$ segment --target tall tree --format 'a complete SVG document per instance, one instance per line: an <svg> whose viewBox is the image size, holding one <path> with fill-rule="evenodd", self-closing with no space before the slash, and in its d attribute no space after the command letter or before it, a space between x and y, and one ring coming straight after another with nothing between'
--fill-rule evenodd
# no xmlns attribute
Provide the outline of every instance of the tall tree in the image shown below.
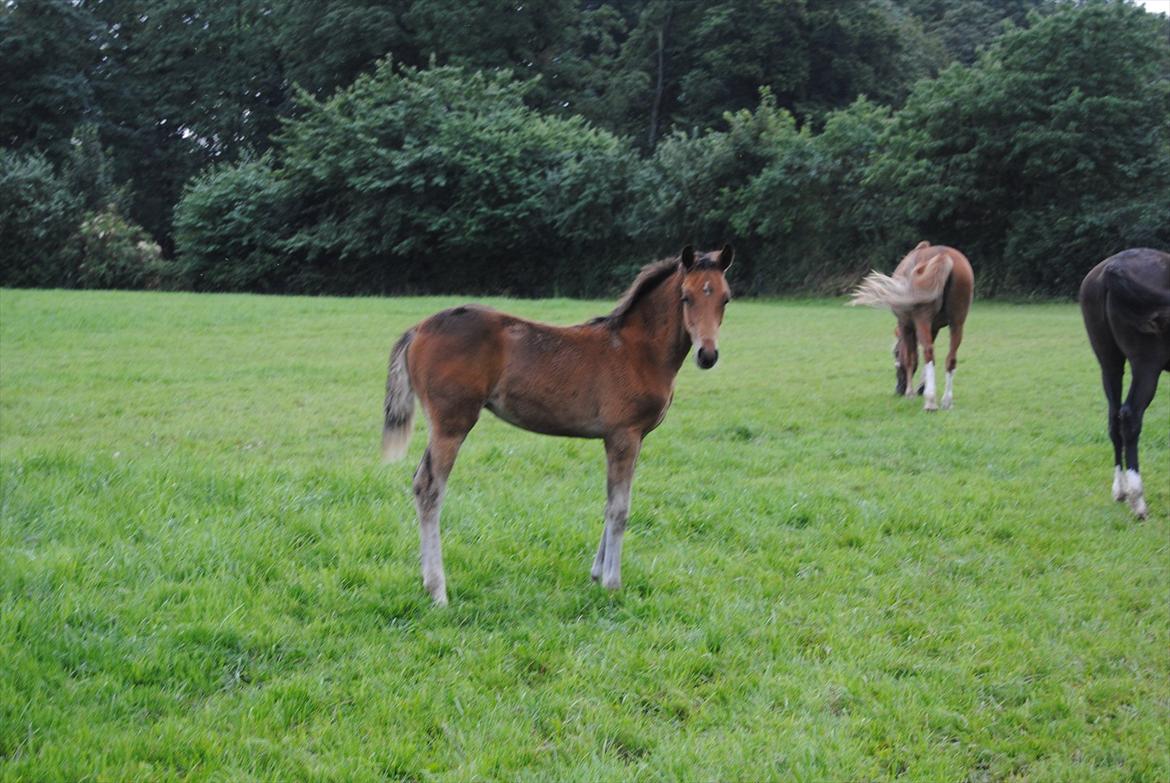
<svg viewBox="0 0 1170 783"><path fill-rule="evenodd" d="M36 149L57 163L63 161L69 153L71 136L75 127L82 123L95 123L101 121L101 109L93 83L102 66L107 30L85 7L66 0L10 0L0 7L0 144L9 149Z"/></svg>
<svg viewBox="0 0 1170 783"><path fill-rule="evenodd" d="M964 248L981 270L984 286L1050 293L1069 293L1094 261L1132 244L1170 244L1170 75L1170 20L1121 3L1092 3L1033 20L1033 27L1006 34L969 69L955 64L934 81L921 83L897 117L873 176L891 182L904 216L917 224L925 237L944 238Z"/></svg>

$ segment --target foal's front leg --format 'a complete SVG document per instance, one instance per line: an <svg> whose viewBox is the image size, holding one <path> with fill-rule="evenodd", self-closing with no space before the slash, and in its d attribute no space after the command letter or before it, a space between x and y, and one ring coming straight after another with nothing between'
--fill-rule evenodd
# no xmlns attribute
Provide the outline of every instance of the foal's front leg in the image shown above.
<svg viewBox="0 0 1170 783"><path fill-rule="evenodd" d="M607 438L605 442L607 458L607 501L605 515L605 524L598 550L591 572L592 578L600 581L606 589L617 590L621 585L620 566L622 543L628 517L633 476L637 458L641 445L641 433L629 432Z"/></svg>

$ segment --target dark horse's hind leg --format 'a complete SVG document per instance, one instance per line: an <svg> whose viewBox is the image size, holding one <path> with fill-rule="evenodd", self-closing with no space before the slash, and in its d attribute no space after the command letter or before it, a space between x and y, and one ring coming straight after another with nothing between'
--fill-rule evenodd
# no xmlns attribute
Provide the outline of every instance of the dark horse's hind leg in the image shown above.
<svg viewBox="0 0 1170 783"><path fill-rule="evenodd" d="M1112 489L1113 499L1122 503L1126 497L1125 477L1123 471L1123 443L1120 416L1124 367L1124 355L1117 360L1101 360L1101 368L1102 382L1108 406L1108 430L1113 447L1115 468Z"/></svg>
<svg viewBox="0 0 1170 783"><path fill-rule="evenodd" d="M1125 480L1126 496L1133 511L1137 516L1144 519L1147 513L1138 459L1138 447L1144 414L1156 392L1161 368L1145 362L1131 362L1132 378L1129 393L1125 402L1121 407L1117 417L1123 443L1126 466Z"/></svg>
<svg viewBox="0 0 1170 783"><path fill-rule="evenodd" d="M1108 326L1096 311L1087 311L1085 316L1090 343L1099 363L1103 388L1106 397L1108 410L1108 431L1112 442L1114 454L1114 474L1112 486L1112 497L1120 503L1126 499L1126 484L1123 466L1123 441L1119 414L1121 405L1124 369L1126 357L1110 333Z"/></svg>

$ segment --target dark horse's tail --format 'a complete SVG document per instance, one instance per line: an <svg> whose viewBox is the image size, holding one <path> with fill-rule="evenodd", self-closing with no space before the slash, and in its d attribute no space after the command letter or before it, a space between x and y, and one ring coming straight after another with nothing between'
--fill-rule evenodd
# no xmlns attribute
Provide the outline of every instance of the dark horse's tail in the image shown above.
<svg viewBox="0 0 1170 783"><path fill-rule="evenodd" d="M1108 298L1110 319L1119 319L1141 332L1158 333L1166 329L1170 322L1170 290L1155 287L1129 273L1123 265L1111 262L1106 265L1103 271L1104 287Z"/></svg>
<svg viewBox="0 0 1170 783"><path fill-rule="evenodd" d="M406 358L407 350L414 337L415 332L413 328L402 335L391 351L388 366L388 373L384 406L384 423L382 437L382 453L384 462L395 461L405 456L412 433L412 428L415 405L415 397L408 371Z"/></svg>

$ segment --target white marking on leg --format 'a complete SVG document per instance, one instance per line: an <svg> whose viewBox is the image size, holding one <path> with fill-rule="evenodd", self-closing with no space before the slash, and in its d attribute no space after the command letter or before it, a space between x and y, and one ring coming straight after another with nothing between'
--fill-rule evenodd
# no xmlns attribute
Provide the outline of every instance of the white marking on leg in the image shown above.
<svg viewBox="0 0 1170 783"><path fill-rule="evenodd" d="M443 571L438 513L431 511L425 520L420 520L420 548L422 572L424 587L437 605L444 606L448 603L445 586L445 575Z"/></svg>
<svg viewBox="0 0 1170 783"><path fill-rule="evenodd" d="M946 372L945 383L945 389L943 397L940 404L943 409L950 409L953 405L953 387L954 369Z"/></svg>
<svg viewBox="0 0 1170 783"><path fill-rule="evenodd" d="M593 581L600 581L602 574L604 565L606 546L606 541L608 534L608 524L604 524L597 552L591 570L591 577Z"/></svg>
<svg viewBox="0 0 1170 783"><path fill-rule="evenodd" d="M1146 518L1148 512L1148 508L1144 496L1144 490L1141 477L1137 471L1132 469L1127 469L1125 476L1128 503L1131 509L1135 515L1142 519Z"/></svg>
<svg viewBox="0 0 1170 783"><path fill-rule="evenodd" d="M1125 474L1120 465L1116 465L1114 471L1114 476L1112 486L1112 496L1115 501L1120 502L1126 501L1127 489Z"/></svg>
<svg viewBox="0 0 1170 783"><path fill-rule="evenodd" d="M443 570L440 531L440 515L446 482L435 474L429 446L414 479L415 501L419 519L421 569L424 586L436 605L443 606L448 604L445 586L445 575Z"/></svg>
<svg viewBox="0 0 1170 783"><path fill-rule="evenodd" d="M938 410L936 395L936 390L934 366L933 361L928 361L924 367L924 409L930 411Z"/></svg>
<svg viewBox="0 0 1170 783"><path fill-rule="evenodd" d="M612 498L606 510L606 537L602 581L602 585L609 590L621 589L621 555L623 538L628 518L631 485L629 480L615 485Z"/></svg>

